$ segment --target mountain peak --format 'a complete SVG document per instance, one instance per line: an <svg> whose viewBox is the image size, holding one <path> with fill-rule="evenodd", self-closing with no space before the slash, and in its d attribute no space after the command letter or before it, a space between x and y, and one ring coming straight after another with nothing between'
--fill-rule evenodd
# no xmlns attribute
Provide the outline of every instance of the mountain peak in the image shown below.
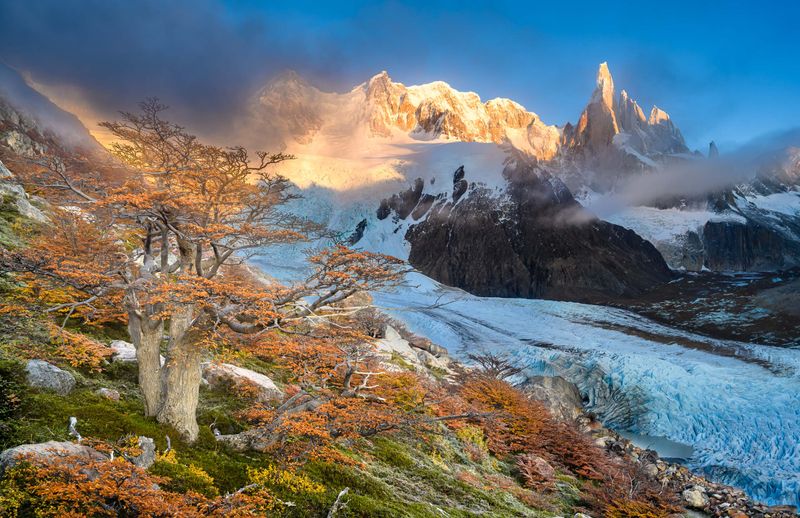
<svg viewBox="0 0 800 518"><path fill-rule="evenodd" d="M311 86L306 80L294 70L288 69L281 72L272 78L266 86L263 91L279 91L283 92L290 91L294 91Z"/></svg>
<svg viewBox="0 0 800 518"><path fill-rule="evenodd" d="M599 66L597 74L596 83L597 87L595 92L595 96L602 100L603 103L610 108L613 106L614 84L607 62L603 62Z"/></svg>
<svg viewBox="0 0 800 518"><path fill-rule="evenodd" d="M392 82L391 78L386 70L383 70L370 78L367 84L372 84L375 82Z"/></svg>
<svg viewBox="0 0 800 518"><path fill-rule="evenodd" d="M654 125L662 123L670 120L668 113L654 105L651 110L650 116L648 121L650 125Z"/></svg>
<svg viewBox="0 0 800 518"><path fill-rule="evenodd" d="M605 161L612 172L619 169L619 164L626 161L637 167L642 164L647 165L653 161L642 161L640 157L650 157L664 154L683 153L687 151L683 138L667 113L654 105L648 119L639 105L623 89L615 99L614 84L607 62L599 64L596 80L596 85L591 98L575 126L566 126L561 140L567 148L581 152L576 155L595 161L591 167L604 167L600 162Z"/></svg>

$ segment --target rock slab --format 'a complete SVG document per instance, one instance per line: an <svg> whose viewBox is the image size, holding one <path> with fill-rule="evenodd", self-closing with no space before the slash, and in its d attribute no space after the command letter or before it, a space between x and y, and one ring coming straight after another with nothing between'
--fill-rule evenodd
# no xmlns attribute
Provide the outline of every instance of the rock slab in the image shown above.
<svg viewBox="0 0 800 518"><path fill-rule="evenodd" d="M26 365L27 380L30 385L37 388L52 390L61 395L66 395L70 393L74 387L76 383L75 379L72 374L42 360L30 360Z"/></svg>
<svg viewBox="0 0 800 518"><path fill-rule="evenodd" d="M71 442L48 441L43 443L29 444L20 445L3 451L0 455L0 473L13 467L21 461L30 458L46 461L58 457L75 457L87 461L98 461L107 460L104 455L91 447Z"/></svg>

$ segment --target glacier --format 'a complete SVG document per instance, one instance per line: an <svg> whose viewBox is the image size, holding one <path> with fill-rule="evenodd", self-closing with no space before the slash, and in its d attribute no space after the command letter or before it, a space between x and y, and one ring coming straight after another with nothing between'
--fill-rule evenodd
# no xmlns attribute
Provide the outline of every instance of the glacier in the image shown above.
<svg viewBox="0 0 800 518"><path fill-rule="evenodd" d="M607 426L651 437L660 437L693 447L687 466L718 481L744 489L753 498L771 504L800 504L800 350L718 340L668 327L621 309L557 301L476 297L457 289L446 287L419 274L411 274L410 286L391 293L375 294L376 303L415 332L448 349L454 357L463 359L466 353L484 350L506 355L531 374L560 375L577 384L587 401L587 405Z"/></svg>

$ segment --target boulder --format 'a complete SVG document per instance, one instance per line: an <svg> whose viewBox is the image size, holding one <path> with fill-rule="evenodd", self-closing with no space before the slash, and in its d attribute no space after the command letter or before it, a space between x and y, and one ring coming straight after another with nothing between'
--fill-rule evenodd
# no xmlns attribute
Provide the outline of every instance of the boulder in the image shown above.
<svg viewBox="0 0 800 518"><path fill-rule="evenodd" d="M68 442L48 441L48 442L32 444L25 444L8 449L0 453L0 473L14 466L21 461L30 458L47 461L57 457L75 457L87 461L99 461L106 460L107 457L98 451L90 447L76 443Z"/></svg>
<svg viewBox="0 0 800 518"><path fill-rule="evenodd" d="M687 489L682 492L683 501L690 507L698 509L703 509L708 505L709 501L708 497L702 487L695 486Z"/></svg>
<svg viewBox="0 0 800 518"><path fill-rule="evenodd" d="M42 360L29 360L26 366L27 378L28 383L33 387L46 389L54 391L61 395L68 395L74 387L76 383L75 379L72 374Z"/></svg>
<svg viewBox="0 0 800 518"><path fill-rule="evenodd" d="M120 340L114 340L108 346L113 350L112 357L112 361L125 362L137 362L135 347L131 343Z"/></svg>
<svg viewBox="0 0 800 518"><path fill-rule="evenodd" d="M649 476L654 478L658 476L659 472L658 466L656 464L650 463L646 463L648 464L644 464L643 469L644 473Z"/></svg>
<svg viewBox="0 0 800 518"><path fill-rule="evenodd" d="M258 387L260 392L258 399L265 402L275 399L281 399L283 395L282 391L278 388L270 378L260 373L234 365L226 363L215 363L211 362L203 365L203 377L212 387L217 386L224 381L245 382L252 384Z"/></svg>
<svg viewBox="0 0 800 518"><path fill-rule="evenodd" d="M133 464L140 468L147 469L151 467L155 461L156 451L154 440L148 437L143 436L139 436L137 443L142 452L138 455L129 457L128 458Z"/></svg>
<svg viewBox="0 0 800 518"><path fill-rule="evenodd" d="M581 395L576 385L559 376L534 376L527 379L523 390L532 398L544 403L555 417L565 420L573 420L581 415L583 411L583 404Z"/></svg>
<svg viewBox="0 0 800 518"><path fill-rule="evenodd" d="M113 389L103 388L99 388L95 393L107 399L115 401L120 401L120 395L118 391Z"/></svg>
<svg viewBox="0 0 800 518"><path fill-rule="evenodd" d="M114 340L108 346L113 350L112 357L112 361L121 362L136 362L137 360L135 347L132 343L121 340ZM159 357L162 367L166 361L163 355Z"/></svg>

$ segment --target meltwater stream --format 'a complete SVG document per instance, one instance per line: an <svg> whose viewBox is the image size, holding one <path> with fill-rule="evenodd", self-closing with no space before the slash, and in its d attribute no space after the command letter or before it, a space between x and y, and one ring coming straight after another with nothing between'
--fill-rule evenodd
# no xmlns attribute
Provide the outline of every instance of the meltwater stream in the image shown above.
<svg viewBox="0 0 800 518"><path fill-rule="evenodd" d="M769 504L800 504L800 350L775 348L762 345L716 340L661 325L627 311L600 306L555 301L477 297L439 284L417 273L409 277L411 286L389 293L375 294L375 302L415 332L447 348L456 359L467 351L487 350L508 355L533 374L558 374L576 383L588 400L588 405L608 426L649 437L660 437L671 443L689 446L692 453L686 464L712 479L744 489L751 497Z"/></svg>

